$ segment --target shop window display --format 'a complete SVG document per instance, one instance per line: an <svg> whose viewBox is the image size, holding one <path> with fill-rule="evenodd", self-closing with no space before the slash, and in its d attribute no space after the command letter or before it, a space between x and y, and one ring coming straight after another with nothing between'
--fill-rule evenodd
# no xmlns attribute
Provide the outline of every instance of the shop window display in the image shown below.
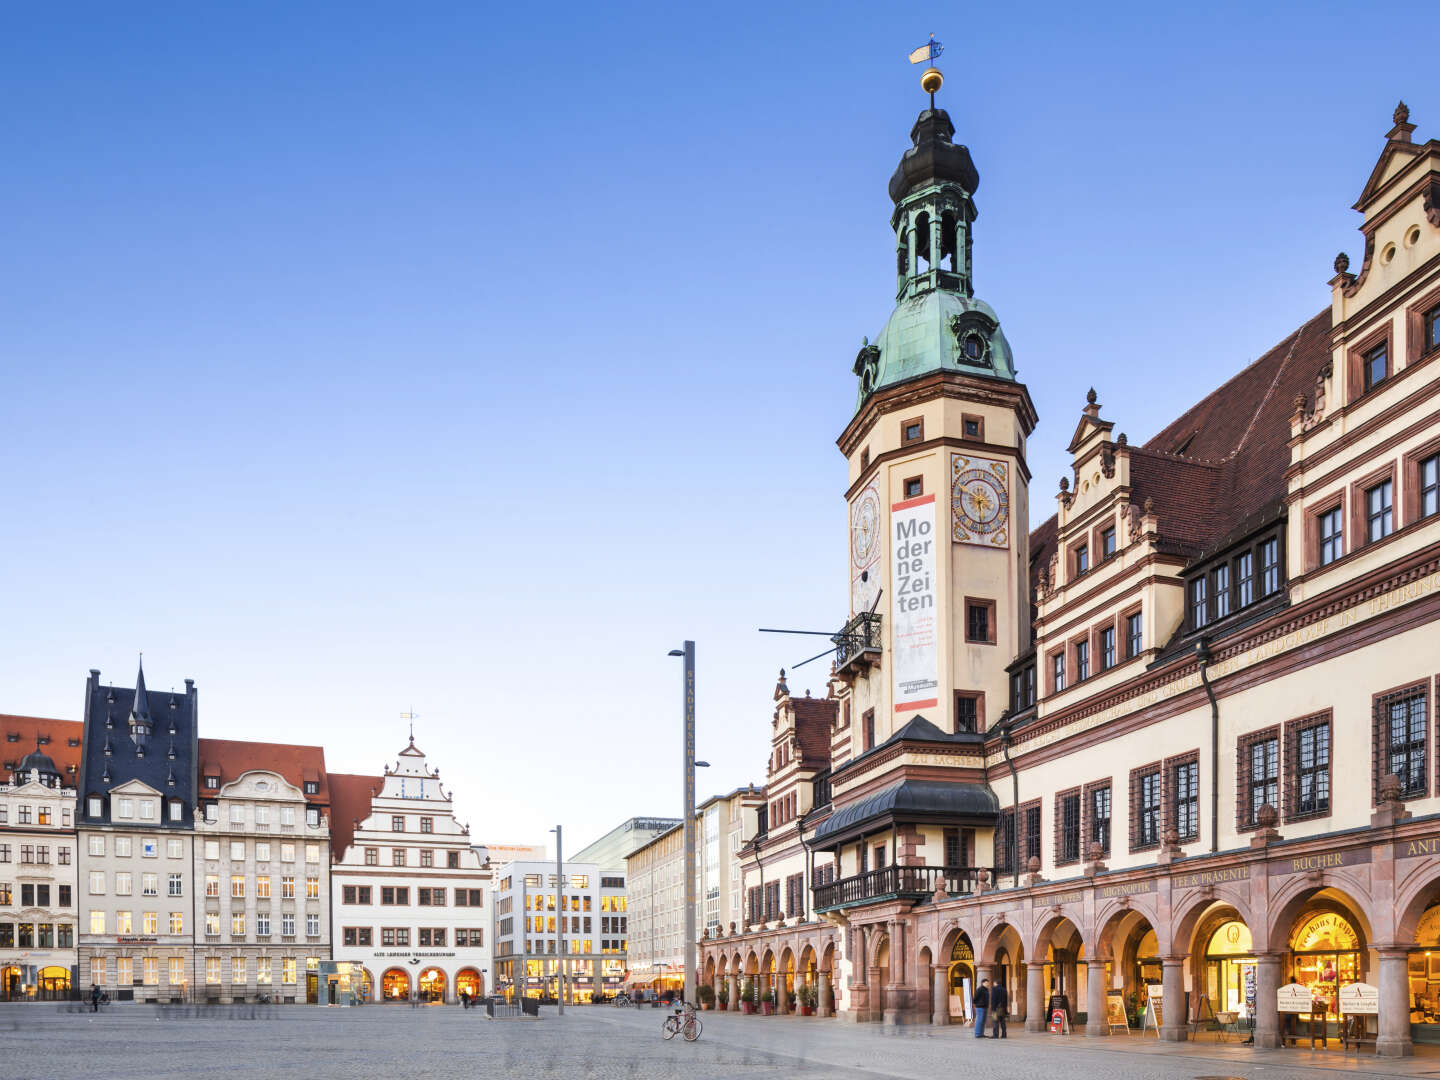
<svg viewBox="0 0 1440 1080"><path fill-rule="evenodd" d="M1327 1027L1333 1027L1332 1034L1338 1035L1339 988L1362 980L1359 936L1348 919L1339 913L1325 911L1310 914L1303 918L1291 939L1292 981L1309 988L1313 1001L1324 1002L1326 1007ZM1301 1018L1308 1021L1309 1015L1301 1013Z"/></svg>

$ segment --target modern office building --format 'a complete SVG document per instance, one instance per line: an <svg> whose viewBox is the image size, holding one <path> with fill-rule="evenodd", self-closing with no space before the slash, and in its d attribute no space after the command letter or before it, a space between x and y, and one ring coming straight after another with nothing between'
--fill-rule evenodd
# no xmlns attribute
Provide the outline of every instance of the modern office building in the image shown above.
<svg viewBox="0 0 1440 1080"><path fill-rule="evenodd" d="M653 838L680 824L680 819L635 817L627 820L609 831L601 837L574 854L570 861L577 863L590 863L605 869L623 871L629 854Z"/></svg>
<svg viewBox="0 0 1440 1080"><path fill-rule="evenodd" d="M806 873L807 898L764 904L745 930L702 945L710 975L785 988L832 984L841 1013L858 1021L946 1023L967 1013L965 988L984 975L1008 984L1013 1011L1036 1031L1053 1003L1103 1038L1107 995L1150 1001L1165 1039L1186 1040L1191 1018L1235 1013L1263 1047L1282 1041L1281 986L1304 1006L1299 1015L1338 1048L1349 994L1378 999L1378 1052L1405 1056L1440 1018L1440 858L1434 836L1439 801L1440 437L1440 139L1418 144L1402 104L1353 207L1361 214L1362 259L1336 258L1326 307L1248 365L1217 355L1215 368L1238 372L1213 391L1200 371L1137 366L1132 379L1192 380L1200 400L1175 419L1133 418L1158 435L1135 444L1104 414L1093 388L1063 429L1071 459L1048 520L1030 530L1027 443L1039 420L995 311L973 292L972 241L978 172L943 109L922 111L890 184L899 301L884 330L856 356L857 406L840 433L850 511L848 601L830 689L837 707L827 770L775 817L781 793L768 789L770 834L784 821L799 840L792 869L748 860L746 888L773 890L777 871ZM1253 192L1257 208L1284 193Z"/></svg>
<svg viewBox="0 0 1440 1080"><path fill-rule="evenodd" d="M74 812L82 725L78 722L0 715L0 750L3 754L4 781L0 783L0 1001L62 1000L70 995L77 953L75 945L76 919L75 892L76 873Z"/></svg>
<svg viewBox="0 0 1440 1080"><path fill-rule="evenodd" d="M495 869L493 913L497 991L508 997L521 996L553 1000L559 995L561 935L565 943L565 1002L586 1003L598 995L611 998L623 987L627 963L628 908L624 870L609 870L596 863L570 862L563 865L563 880L557 893L554 861L516 861Z"/></svg>
<svg viewBox="0 0 1440 1080"><path fill-rule="evenodd" d="M332 951L335 961L363 963L366 995L371 1001L440 1003L487 995L492 984L490 922L486 908L493 877L472 846L468 828L455 821L452 798L412 738L379 777L336 773L329 776L333 802L331 887L333 920Z"/></svg>
<svg viewBox="0 0 1440 1080"><path fill-rule="evenodd" d="M199 739L200 812L195 828L192 884L196 999L226 1003L262 999L284 1002L318 1001L320 963L331 958L329 794L323 750L319 747L212 739Z"/></svg>
<svg viewBox="0 0 1440 1080"><path fill-rule="evenodd" d="M142 667L133 689L100 684L100 672L92 668L86 686L83 743L76 815L78 838L78 990L99 986L118 1000L178 1001L187 999L194 985L193 835L196 804L197 726L198 699L193 680L186 680L184 692L148 692Z"/></svg>

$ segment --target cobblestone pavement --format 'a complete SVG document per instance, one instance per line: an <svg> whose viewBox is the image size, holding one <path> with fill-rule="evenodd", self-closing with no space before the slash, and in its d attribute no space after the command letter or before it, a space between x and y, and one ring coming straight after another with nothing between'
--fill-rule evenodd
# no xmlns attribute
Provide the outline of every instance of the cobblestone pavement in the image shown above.
<svg viewBox="0 0 1440 1080"><path fill-rule="evenodd" d="M100 1014L73 1013L48 1005L0 1005L0 1075L7 1080L70 1080L75 1077L166 1080L220 1071L227 1080L377 1076L449 1078L488 1076L558 1077L596 1080L826 1077L832 1080L927 1080L956 1074L967 1080L1048 1080L1055 1077L1102 1077L1106 1080L1199 1079L1291 1080L1329 1075L1440 1077L1440 1058L1427 1053L1403 1062L1309 1050L1259 1051L1237 1045L1189 1044L1180 1047L1132 1038L1090 1039L1016 1033L1006 1042L975 1040L968 1029L916 1027L897 1032L835 1020L703 1014L704 1034L694 1045L659 1037L664 1011L579 1006L560 1018L548 1007L540 1020L488 1021L482 1012L455 1007L326 1009L300 1006L273 1007L256 1019L190 1011L168 1016L151 1007L117 1005Z"/></svg>

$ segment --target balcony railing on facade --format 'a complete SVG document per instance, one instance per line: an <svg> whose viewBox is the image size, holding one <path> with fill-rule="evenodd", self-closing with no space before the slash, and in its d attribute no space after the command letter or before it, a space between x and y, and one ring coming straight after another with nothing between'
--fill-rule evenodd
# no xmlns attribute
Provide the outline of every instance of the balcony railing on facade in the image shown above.
<svg viewBox="0 0 1440 1080"><path fill-rule="evenodd" d="M933 895L942 882L946 893L951 896L974 894L982 872L993 878L992 872L972 867L944 867L892 865L814 887L813 892L814 911L819 912L890 899L922 899Z"/></svg>
<svg viewBox="0 0 1440 1080"><path fill-rule="evenodd" d="M838 674L857 674L861 671L880 662L882 615L872 612L861 612L855 616L837 633L831 639L835 645L835 666Z"/></svg>

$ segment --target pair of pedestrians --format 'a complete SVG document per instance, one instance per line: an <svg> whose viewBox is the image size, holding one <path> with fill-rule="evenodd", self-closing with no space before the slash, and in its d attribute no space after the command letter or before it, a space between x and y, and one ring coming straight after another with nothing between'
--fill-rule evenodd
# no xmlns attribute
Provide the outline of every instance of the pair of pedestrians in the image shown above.
<svg viewBox="0 0 1440 1080"><path fill-rule="evenodd" d="M982 978L973 1000L975 1014L974 1027L974 1037L985 1038L985 1025L988 1018L992 1025L991 1038L1008 1038L1008 992L1003 982L998 982L991 988L989 978Z"/></svg>

